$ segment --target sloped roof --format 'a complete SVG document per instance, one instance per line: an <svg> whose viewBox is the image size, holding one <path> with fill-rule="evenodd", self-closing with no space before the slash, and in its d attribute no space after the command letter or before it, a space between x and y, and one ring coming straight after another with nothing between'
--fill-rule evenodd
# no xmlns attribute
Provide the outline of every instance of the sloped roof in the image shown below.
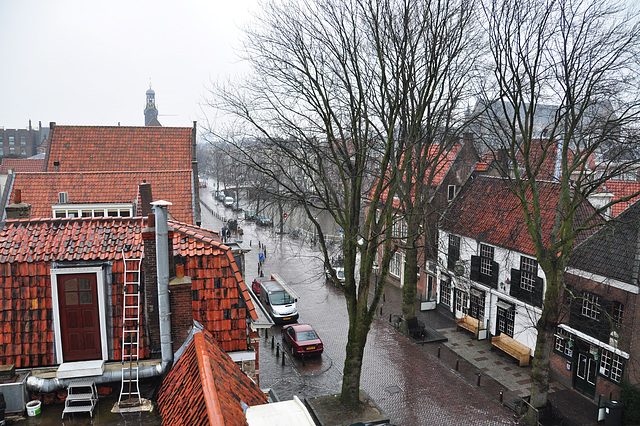
<svg viewBox="0 0 640 426"><path fill-rule="evenodd" d="M0 167L0 174L7 174L10 168L17 172L42 172L44 165L44 159L35 159L29 158L21 159L3 158Z"/></svg>
<svg viewBox="0 0 640 426"><path fill-rule="evenodd" d="M454 163L462 147L462 144L457 143L452 146L450 150L446 151L444 157L438 160L438 157L443 154L441 151L443 146L437 145L429 145L426 157L434 163L428 170L424 180L426 184L431 177L430 173L434 172L431 183L431 187L436 188L440 185ZM396 197L393 204L396 209L401 207L401 200ZM383 192L381 196L381 200L386 200L388 193L388 186ZM415 185L412 188L412 199L415 199Z"/></svg>
<svg viewBox="0 0 640 426"><path fill-rule="evenodd" d="M576 248L570 260L570 266L578 269L638 286L638 279L639 267L634 262L640 255L640 202L636 202L615 218L610 221Z"/></svg>
<svg viewBox="0 0 640 426"><path fill-rule="evenodd" d="M613 199L614 201L631 195L640 191L640 182L635 181L607 180L604 185L605 189L613 194ZM636 196L625 202L620 202L612 206L612 217L616 217L626 209L640 199L640 196Z"/></svg>
<svg viewBox="0 0 640 426"><path fill-rule="evenodd" d="M467 182L449 208L441 225L441 229L460 235L467 236L486 243L534 256L535 252L533 242L526 228L523 213L517 197L509 190L506 179L481 175ZM552 182L538 182L542 216L541 220L543 228L542 233L545 245L549 244L549 238L555 217L555 209L559 198L560 185ZM576 214L576 223L581 224L595 209L588 203L584 203ZM585 238L589 232L583 232L576 240L576 245Z"/></svg>
<svg viewBox="0 0 640 426"><path fill-rule="evenodd" d="M0 364L15 364L18 368L54 365L51 283L51 262L72 262L111 261L113 265L112 299L108 298L107 303L117 304L123 278L122 251L127 252L127 257L142 257L144 250L143 228L147 220L139 217L129 218L60 218L8 220L0 232L0 295L0 331ZM214 232L190 225L169 220L168 224L173 233L173 255L184 256L192 282L192 304L194 319L202 321L207 329L213 332L224 349L230 351L247 349L246 318L258 319L255 308L230 249L222 243ZM114 359L118 359L120 339L117 329L123 310L113 309ZM224 319L223 309L231 309L231 319ZM141 356L148 357L148 346L142 346ZM214 291L218 285L223 291Z"/></svg>
<svg viewBox="0 0 640 426"><path fill-rule="evenodd" d="M4 228L0 229L0 264L65 261L112 260L121 259L123 248L128 252L128 257L143 257L142 227L144 226L143 217L121 218L101 217L103 218L58 218L7 220ZM195 226L175 221L169 219L168 226L173 229L173 254L188 257L226 253L227 261L238 284L238 290L245 301L248 313L255 320L257 315L246 286L231 252L227 246L222 243L215 232ZM201 274L203 280L211 274L203 271L217 265L204 265Z"/></svg>
<svg viewBox="0 0 640 426"><path fill-rule="evenodd" d="M189 127L164 127L96 126L74 126L56 125L51 129L49 149L44 171L55 172L54 162L59 162L58 171L63 172L88 171L109 171L184 170L192 168L192 137L194 129Z"/></svg>
<svg viewBox="0 0 640 426"><path fill-rule="evenodd" d="M158 405L165 425L187 425L204 424L234 426L247 424L241 403L251 406L268 403L266 396L252 380L248 378L220 347L210 333L203 331L196 334L176 364L163 381L158 398Z"/></svg>
<svg viewBox="0 0 640 426"><path fill-rule="evenodd" d="M46 218L52 216L52 205L58 204L58 192L67 192L69 196L69 203L134 203L138 201L138 186L145 181L151 184L153 200L164 200L173 203L168 207L169 215L180 222L193 223L194 219L192 189L192 173L191 169L168 171L152 171L100 172L16 173L11 195L10 202L14 202L15 189L21 189L22 201L31 205L31 217L36 218Z"/></svg>

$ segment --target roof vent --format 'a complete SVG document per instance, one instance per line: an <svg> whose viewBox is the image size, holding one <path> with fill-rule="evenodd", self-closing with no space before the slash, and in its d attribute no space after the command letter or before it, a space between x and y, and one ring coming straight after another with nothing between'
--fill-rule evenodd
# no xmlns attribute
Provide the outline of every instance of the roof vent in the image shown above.
<svg viewBox="0 0 640 426"><path fill-rule="evenodd" d="M59 192L58 195L58 203L61 204L67 204L68 202L68 192Z"/></svg>

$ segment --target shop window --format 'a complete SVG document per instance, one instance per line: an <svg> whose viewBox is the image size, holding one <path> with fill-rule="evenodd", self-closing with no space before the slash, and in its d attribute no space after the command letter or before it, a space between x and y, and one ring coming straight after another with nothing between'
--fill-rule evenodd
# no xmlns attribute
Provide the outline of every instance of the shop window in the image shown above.
<svg viewBox="0 0 640 426"><path fill-rule="evenodd" d="M451 278L443 275L441 279L440 286L440 303L449 307L451 307L451 293L452 289L451 284Z"/></svg>
<svg viewBox="0 0 640 426"><path fill-rule="evenodd" d="M508 304L505 302L499 301L497 305L497 335L503 333L511 337L515 336L514 335L515 309L513 305Z"/></svg>
<svg viewBox="0 0 640 426"><path fill-rule="evenodd" d="M555 337L554 351L566 357L571 358L573 355L573 338L571 334L562 328L558 327L556 332Z"/></svg>
<svg viewBox="0 0 640 426"><path fill-rule="evenodd" d="M617 383L621 381L623 372L624 362L621 356L611 352L603 349L601 354L600 361L600 366L599 371L600 375L608 378Z"/></svg>
<svg viewBox="0 0 640 426"><path fill-rule="evenodd" d="M402 253L398 252L396 252L393 256L390 263L390 274L394 276L399 278L401 274L402 258Z"/></svg>

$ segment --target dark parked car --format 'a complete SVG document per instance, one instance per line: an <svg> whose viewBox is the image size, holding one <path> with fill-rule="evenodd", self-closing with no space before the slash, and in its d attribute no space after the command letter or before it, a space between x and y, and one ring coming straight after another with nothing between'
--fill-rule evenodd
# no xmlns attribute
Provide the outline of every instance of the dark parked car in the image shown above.
<svg viewBox="0 0 640 426"><path fill-rule="evenodd" d="M246 209L244 211L244 219L248 221L252 221L256 220L256 210Z"/></svg>
<svg viewBox="0 0 640 426"><path fill-rule="evenodd" d="M256 224L260 226L271 226L272 224L272 222L270 218L266 216L262 215L257 215L256 218Z"/></svg>
<svg viewBox="0 0 640 426"><path fill-rule="evenodd" d="M291 348L292 355L320 355L323 351L323 343L313 328L308 324L291 324L282 328L282 341L287 343Z"/></svg>

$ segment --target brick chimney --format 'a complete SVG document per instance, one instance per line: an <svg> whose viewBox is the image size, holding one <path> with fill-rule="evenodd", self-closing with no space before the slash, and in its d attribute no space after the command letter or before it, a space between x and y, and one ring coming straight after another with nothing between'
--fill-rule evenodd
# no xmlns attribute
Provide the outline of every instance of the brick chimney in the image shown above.
<svg viewBox="0 0 640 426"><path fill-rule="evenodd" d="M156 232L155 223L156 219L154 213L150 213L146 219L146 226L142 231L142 236L144 247L144 257L143 261L144 269L144 299L145 303L144 314L148 326L149 346L151 354L159 354L161 350L160 327L159 323L160 319L158 307L158 268L156 252ZM167 237L169 250L168 259L170 275L174 275L173 237L174 230L169 228Z"/></svg>
<svg viewBox="0 0 640 426"><path fill-rule="evenodd" d="M16 188L14 195L14 203L7 205L5 210L7 219L29 219L31 211L31 204L23 203L21 197L21 190Z"/></svg>
<svg viewBox="0 0 640 426"><path fill-rule="evenodd" d="M144 182L139 185L139 190L141 209L141 216L147 217L152 214L152 208L151 203L153 199L152 196L151 184L146 182L146 180L142 180Z"/></svg>

